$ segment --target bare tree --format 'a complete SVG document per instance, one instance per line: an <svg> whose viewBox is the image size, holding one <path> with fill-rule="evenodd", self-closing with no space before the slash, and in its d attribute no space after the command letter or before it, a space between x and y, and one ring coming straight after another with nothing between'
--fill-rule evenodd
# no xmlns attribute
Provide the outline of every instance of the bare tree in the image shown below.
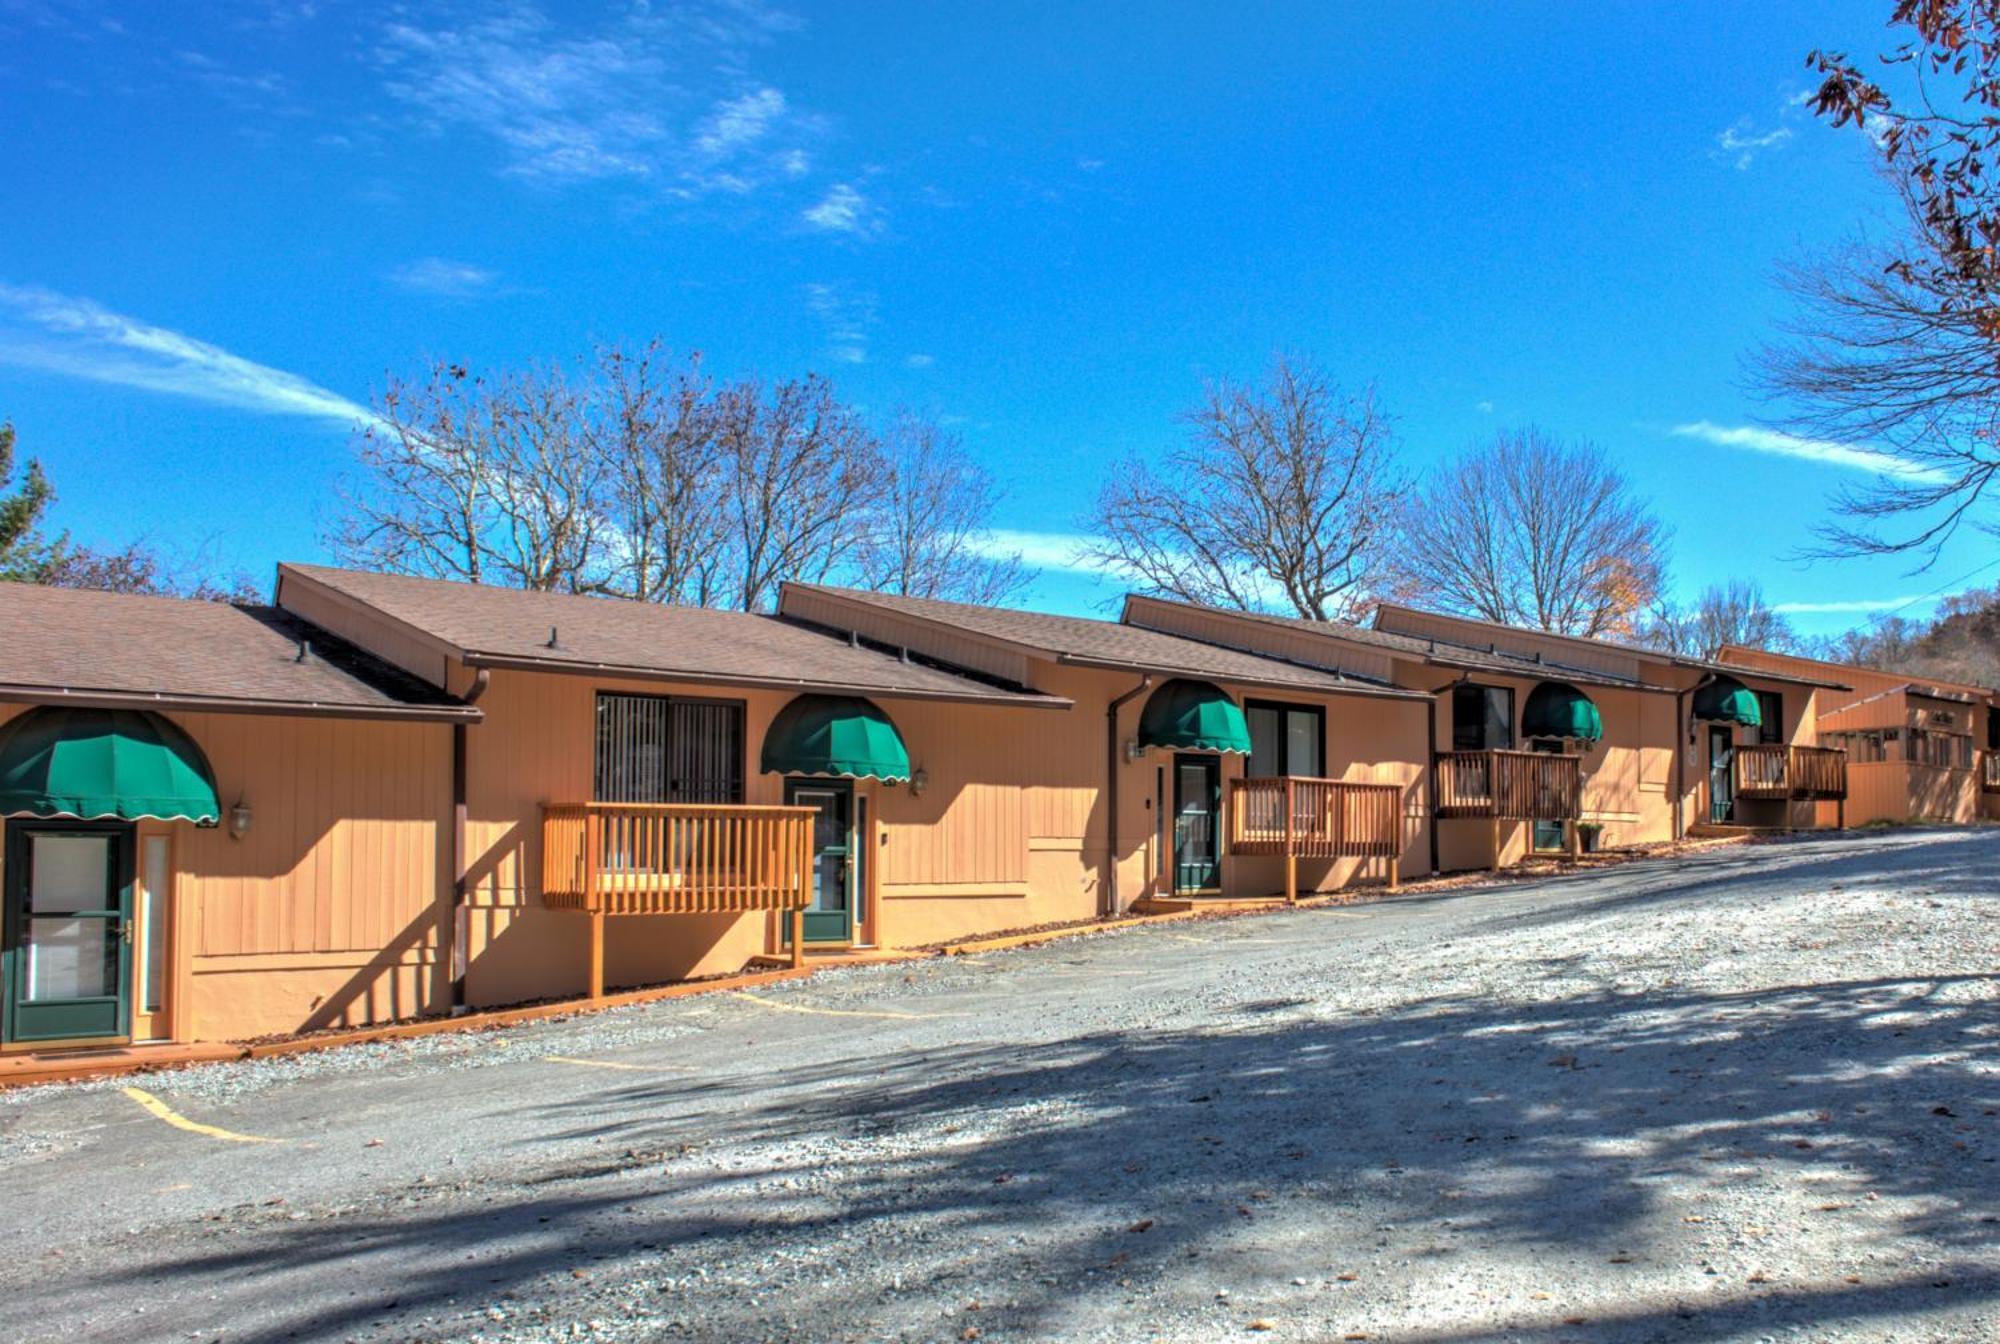
<svg viewBox="0 0 2000 1344"><path fill-rule="evenodd" d="M582 399L559 372L548 370L505 375L490 382L457 365L440 362L417 382L393 381L377 402L377 423L361 433L359 455L366 479L344 495L345 514L330 540L336 552L349 562L395 571L545 590L585 591L600 579L606 534L600 499L605 473L588 431Z"/></svg>
<svg viewBox="0 0 2000 1344"><path fill-rule="evenodd" d="M695 355L683 367L669 368L657 342L631 353L613 346L598 351L599 384L593 396L592 446L606 473L605 503L613 535L612 558L601 591L644 601L711 606L723 600L729 470L719 438L714 389Z"/></svg>
<svg viewBox="0 0 2000 1344"><path fill-rule="evenodd" d="M1118 463L1098 494L1089 555L1145 590L1193 602L1248 610L1280 606L1314 620L1354 620L1380 596L1385 546L1404 485L1391 426L1371 391L1345 396L1323 374L1298 360L1280 359L1261 388L1221 382L1211 386L1203 403L1183 416L1188 436L1156 469L1137 459Z"/></svg>
<svg viewBox="0 0 2000 1344"><path fill-rule="evenodd" d="M862 586L886 592L980 603L998 603L1017 593L1028 579L1019 555L991 551L984 538L1000 493L990 474L966 453L960 440L930 419L905 410L894 417L883 438L883 480L858 564Z"/></svg>
<svg viewBox="0 0 2000 1344"><path fill-rule="evenodd" d="M1905 71L1904 94L1894 97L1861 65L1840 52L1812 51L1807 60L1824 78L1811 106L1835 126L1851 125L1869 135L1909 227L1892 247L1855 248L1785 278L1801 310L1785 339L1763 353L1758 377L1778 405L1777 422L1796 432L1882 449L1887 470L1876 487L1845 491L1835 499L1838 521L1822 529L1823 554L1916 553L1927 566L1967 520L1991 529L1981 506L2000 471L2000 7L1991 0L1894 0L1888 23L1906 33L1879 61Z"/></svg>
<svg viewBox="0 0 2000 1344"><path fill-rule="evenodd" d="M1532 429L1501 434L1484 446L1475 445L1437 471L1405 507L1399 563L1401 586L1444 608L1481 619L1585 637L1627 634L1660 591L1667 533L1596 446L1584 440L1568 446Z"/></svg>
<svg viewBox="0 0 2000 1344"><path fill-rule="evenodd" d="M868 514L883 477L881 447L857 415L837 399L825 379L813 375L768 386L751 379L732 385L716 398L717 433L731 475L725 520L729 535L727 591L733 605L749 611L768 607L783 579L822 582L855 563L868 540Z"/></svg>
<svg viewBox="0 0 2000 1344"><path fill-rule="evenodd" d="M1653 613L1639 632L1640 641L1650 647L1690 657L1710 658L1725 644L1787 652L1797 646L1798 640L1788 621L1765 601L1760 585L1750 581L1734 580L1705 588L1693 605L1684 607L1663 601L1656 603Z"/></svg>

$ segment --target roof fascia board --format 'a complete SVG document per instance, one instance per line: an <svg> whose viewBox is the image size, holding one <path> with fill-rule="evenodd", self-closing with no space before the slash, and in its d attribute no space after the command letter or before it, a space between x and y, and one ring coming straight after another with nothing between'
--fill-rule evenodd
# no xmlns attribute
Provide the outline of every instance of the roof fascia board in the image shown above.
<svg viewBox="0 0 2000 1344"><path fill-rule="evenodd" d="M378 619L416 640L441 656L465 661L469 651L433 632L400 617L382 607L311 576L281 561L276 605L296 616L301 615L284 605L283 588L287 581L298 582L346 609ZM358 646L365 648L358 640L350 640Z"/></svg>
<svg viewBox="0 0 2000 1344"><path fill-rule="evenodd" d="M1069 709L1074 701L1058 696L960 693L909 688L886 688L847 682L705 673L578 660L551 659L469 650L462 655L465 666L566 675L613 676L633 680L810 692L842 693L889 699L923 700L974 705L999 705L1041 709Z"/></svg>

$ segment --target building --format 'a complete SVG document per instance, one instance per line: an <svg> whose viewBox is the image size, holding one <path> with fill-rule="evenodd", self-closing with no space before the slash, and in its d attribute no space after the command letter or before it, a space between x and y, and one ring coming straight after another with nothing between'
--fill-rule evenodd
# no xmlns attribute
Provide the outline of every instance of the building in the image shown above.
<svg viewBox="0 0 2000 1344"><path fill-rule="evenodd" d="M1847 684L1821 708L1819 726L1823 740L1846 751L1850 783L1847 822L1926 820L1965 823L1983 817L2000 819L2000 692L1969 684L1914 680L1904 674L1838 665L1731 645L1717 655L1726 666L1794 674L1837 676Z"/></svg>
<svg viewBox="0 0 2000 1344"><path fill-rule="evenodd" d="M1 1050L147 1041L238 1040L679 981L824 954L921 947L989 933L1216 902L1271 901L1514 862L1530 852L1669 840L1692 829L1833 824L1845 793L1845 754L1819 744L1825 696L1848 696L1841 714L1873 713L1834 668L1695 661L1386 606L1371 627L1333 625L1130 598L1119 620L1096 620L790 583L772 615L674 608L301 565L279 566L273 605L258 608L0 584ZM1930 687L1920 731L1942 733L1966 704Z"/></svg>

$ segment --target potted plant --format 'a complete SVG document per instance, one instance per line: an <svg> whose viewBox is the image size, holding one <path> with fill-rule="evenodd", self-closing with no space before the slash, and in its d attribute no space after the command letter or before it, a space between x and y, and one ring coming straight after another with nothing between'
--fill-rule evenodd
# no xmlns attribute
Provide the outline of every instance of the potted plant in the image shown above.
<svg viewBox="0 0 2000 1344"><path fill-rule="evenodd" d="M1580 850L1585 853L1598 853L1603 828L1602 823L1592 822L1580 822L1577 826Z"/></svg>

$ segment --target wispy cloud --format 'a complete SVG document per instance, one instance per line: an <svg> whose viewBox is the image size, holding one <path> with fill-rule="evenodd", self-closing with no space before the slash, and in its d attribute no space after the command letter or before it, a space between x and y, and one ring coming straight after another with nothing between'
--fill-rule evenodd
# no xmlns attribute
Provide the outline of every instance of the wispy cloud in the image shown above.
<svg viewBox="0 0 2000 1344"><path fill-rule="evenodd" d="M357 428L378 423L369 409L296 375L245 359L208 342L114 312L88 299L69 297L45 289L0 284L0 362L68 377L138 389L269 414L299 417Z"/></svg>
<svg viewBox="0 0 2000 1344"><path fill-rule="evenodd" d="M1674 426L1669 432L1675 436L1699 439L1719 446L1796 459L1847 470L1861 471L1910 483L1935 483L1947 479L1942 473L1916 465L1877 450L1824 440L1801 437L1752 426L1722 426L1703 420Z"/></svg>
<svg viewBox="0 0 2000 1344"><path fill-rule="evenodd" d="M797 112L780 89L746 78L745 53L791 25L789 18L747 0L697 3L668 6L634 5L595 26L557 21L531 3L519 3L465 22L393 22L384 29L373 53L389 96L433 132L468 131L496 144L509 175L548 184L602 181L646 182L679 197L752 190L765 181L799 175L808 160L798 142L817 131L817 119Z"/></svg>
<svg viewBox="0 0 2000 1344"><path fill-rule="evenodd" d="M1793 131L1788 127L1780 127L1760 134L1755 132L1750 118L1745 117L1716 136L1714 157L1729 162L1739 171L1747 170L1760 155L1781 148L1793 138Z"/></svg>
<svg viewBox="0 0 2000 1344"><path fill-rule="evenodd" d="M868 291L854 291L843 285L826 283L811 283L803 288L808 309L824 328L827 356L838 363L859 364L868 362L870 335L878 320L876 294Z"/></svg>
<svg viewBox="0 0 2000 1344"><path fill-rule="evenodd" d="M906 367L913 369L922 369L931 367L935 362L934 357L927 353L913 353L906 356L903 362Z"/></svg>
<svg viewBox="0 0 2000 1344"><path fill-rule="evenodd" d="M1772 610L1787 615L1872 613L1894 611L1909 607L1934 606L1941 601L1941 595L1915 595L1881 599L1787 602L1773 604Z"/></svg>
<svg viewBox="0 0 2000 1344"><path fill-rule="evenodd" d="M473 264L432 257L411 262L392 271L389 278L399 286L413 291L451 298L470 298L489 291L497 279L494 272Z"/></svg>
<svg viewBox="0 0 2000 1344"><path fill-rule="evenodd" d="M1110 573L1109 567L1085 553L1094 539L1084 534L1007 529L988 529L971 540L972 548L984 556L999 559L1018 557L1029 567L1090 575L1104 575Z"/></svg>
<svg viewBox="0 0 2000 1344"><path fill-rule="evenodd" d="M859 237L870 237L879 229L881 213L877 207L852 184L841 182L833 185L819 202L803 211L801 217L807 224L819 230Z"/></svg>

